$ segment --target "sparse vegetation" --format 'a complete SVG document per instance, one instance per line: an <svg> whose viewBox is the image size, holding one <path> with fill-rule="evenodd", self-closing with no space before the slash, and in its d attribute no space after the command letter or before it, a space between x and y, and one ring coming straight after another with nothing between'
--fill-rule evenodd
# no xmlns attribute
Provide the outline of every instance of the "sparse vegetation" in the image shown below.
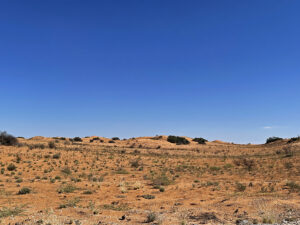
<svg viewBox="0 0 300 225"><path fill-rule="evenodd" d="M135 202L140 201L139 210L145 210L144 205L149 203L159 205L162 201L161 211L164 216L159 216L155 213L149 214L138 213L128 219L136 218L141 221L158 224L167 216L175 221L173 212L168 210L168 206L173 207L179 215L184 214L183 208L189 206L189 215L179 218L179 222L183 221L187 224L193 222L217 223L218 218L203 213L193 215L195 208L199 207L201 203L189 197L196 193L205 193L212 198L204 198L205 203L220 216L224 215L222 210L235 212L237 201L243 210L249 209L249 221L255 221L250 218L256 208L251 204L257 198L263 198L267 195L271 199L278 200L278 196L286 202L292 198L298 200L300 193L298 174L300 170L299 150L297 140L291 145L284 141L269 145L235 145L218 143L199 146L197 141L186 145L178 146L167 142L164 136L154 138L139 138L117 141L112 145L106 143L110 140L106 138L103 145L98 137L92 144L88 141L94 138L84 139L84 143L76 143L68 141L62 141L58 138L37 138L20 140L24 147L2 147L0 162L0 206L12 207L6 202L10 201L17 205L21 203L28 204L26 215L32 215L32 197L44 199L53 210L53 215L69 213L75 208L83 218L91 213L95 215L111 216L112 211L124 211L125 218L119 216L119 220L127 220L127 211L136 209ZM266 214L257 214L258 222L274 218ZM7 208L5 212L9 214L15 208ZM49 146L50 141L54 143L54 148ZM240 210L235 216L243 215ZM177 198L183 194L187 198ZM126 222L134 223L135 219ZM158 144L162 147L158 151ZM290 181L286 182L287 177Z"/></svg>
<svg viewBox="0 0 300 225"><path fill-rule="evenodd" d="M0 209L0 218L3 218L13 216L17 216L21 214L23 212L24 212L23 206L19 207L15 207L11 208L4 207Z"/></svg>
<svg viewBox="0 0 300 225"><path fill-rule="evenodd" d="M157 217L155 213L154 212L150 212L147 216L145 223L150 223L155 221Z"/></svg>
<svg viewBox="0 0 300 225"><path fill-rule="evenodd" d="M288 142L289 143L299 142L300 140L300 136L295 137L291 138Z"/></svg>
<svg viewBox="0 0 300 225"><path fill-rule="evenodd" d="M77 187L71 184L66 184L68 185L63 185L56 191L59 193L73 193L76 189L77 191Z"/></svg>

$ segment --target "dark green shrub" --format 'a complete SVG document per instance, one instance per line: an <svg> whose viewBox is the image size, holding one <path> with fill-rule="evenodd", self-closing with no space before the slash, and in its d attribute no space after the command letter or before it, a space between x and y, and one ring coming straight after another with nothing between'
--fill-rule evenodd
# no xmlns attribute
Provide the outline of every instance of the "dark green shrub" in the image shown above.
<svg viewBox="0 0 300 225"><path fill-rule="evenodd" d="M51 140L48 144L48 147L51 149L55 149L56 147L55 143L52 141Z"/></svg>
<svg viewBox="0 0 300 225"><path fill-rule="evenodd" d="M13 164L12 163L8 165L7 169L8 171L12 171L16 170L17 167Z"/></svg>
<svg viewBox="0 0 300 225"><path fill-rule="evenodd" d="M160 192L164 192L165 190L165 188L164 187L160 187L159 190Z"/></svg>
<svg viewBox="0 0 300 225"><path fill-rule="evenodd" d="M119 137L113 137L112 140L117 141L115 140L120 140Z"/></svg>
<svg viewBox="0 0 300 225"><path fill-rule="evenodd" d="M131 167L138 168L140 165L140 159L137 159L131 162Z"/></svg>
<svg viewBox="0 0 300 225"><path fill-rule="evenodd" d="M31 191L31 189L27 187L23 187L25 188L20 189L18 193L18 195L20 195L29 194Z"/></svg>
<svg viewBox="0 0 300 225"><path fill-rule="evenodd" d="M143 195L141 196L145 199L155 199L155 196L154 195L146 194L147 195Z"/></svg>
<svg viewBox="0 0 300 225"><path fill-rule="evenodd" d="M72 140L76 142L82 142L82 139L79 137L74 137Z"/></svg>
<svg viewBox="0 0 300 225"><path fill-rule="evenodd" d="M175 136L170 135L169 137L168 135L167 141L171 143L174 143L178 145L184 144L185 145L190 143L187 139L183 137Z"/></svg>
<svg viewBox="0 0 300 225"><path fill-rule="evenodd" d="M238 182L236 184L236 190L239 192L244 192L246 189L246 185L242 184Z"/></svg>
<svg viewBox="0 0 300 225"><path fill-rule="evenodd" d="M53 159L59 159L60 157L60 153L55 154L53 155Z"/></svg>
<svg viewBox="0 0 300 225"><path fill-rule="evenodd" d="M275 142L283 139L279 137L270 137L266 140L266 144L274 142Z"/></svg>
<svg viewBox="0 0 300 225"><path fill-rule="evenodd" d="M17 138L11 135L6 133L7 132L0 132L0 145L10 146L14 146L18 144L18 142Z"/></svg>
<svg viewBox="0 0 300 225"><path fill-rule="evenodd" d="M203 138L194 138L193 140L194 142L198 142L198 144L206 144L207 140Z"/></svg>

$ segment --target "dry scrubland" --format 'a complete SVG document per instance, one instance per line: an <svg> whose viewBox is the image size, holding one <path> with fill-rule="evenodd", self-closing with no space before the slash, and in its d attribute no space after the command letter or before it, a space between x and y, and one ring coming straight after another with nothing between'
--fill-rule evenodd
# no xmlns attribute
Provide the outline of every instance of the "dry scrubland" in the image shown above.
<svg viewBox="0 0 300 225"><path fill-rule="evenodd" d="M168 142L166 136L156 136L113 141L107 138L87 137L79 141L62 138L52 138L36 137L29 139L18 138L19 144L15 146L0 145L0 224L142 224L216 224L234 224L245 219L254 223L272 223L300 218L300 141L279 140L265 145L238 145L218 141L199 144L187 138L191 142L183 146Z"/></svg>

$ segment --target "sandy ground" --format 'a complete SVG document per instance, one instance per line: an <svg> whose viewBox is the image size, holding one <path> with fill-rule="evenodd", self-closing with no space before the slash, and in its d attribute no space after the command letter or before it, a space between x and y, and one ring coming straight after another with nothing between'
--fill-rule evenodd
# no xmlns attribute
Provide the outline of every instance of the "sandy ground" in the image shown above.
<svg viewBox="0 0 300 225"><path fill-rule="evenodd" d="M73 142L68 139L36 137L29 139L19 138L20 146L0 146L0 224L148 224L234 224L245 219L251 223L275 223L284 220L295 221L300 218L300 142L288 143L284 140L264 145L240 145L218 141L212 142L202 145L192 141L187 145L178 145L167 142L167 136L156 136L112 141L112 139L92 137L83 138L83 142Z"/></svg>

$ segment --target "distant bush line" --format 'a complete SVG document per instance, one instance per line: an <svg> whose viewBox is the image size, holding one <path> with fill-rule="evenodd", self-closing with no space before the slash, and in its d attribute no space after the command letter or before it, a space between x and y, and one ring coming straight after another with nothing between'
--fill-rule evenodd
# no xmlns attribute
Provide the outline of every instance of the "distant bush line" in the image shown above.
<svg viewBox="0 0 300 225"><path fill-rule="evenodd" d="M278 137L270 137L266 140L266 144L272 143L280 140L284 140L282 138Z"/></svg>

